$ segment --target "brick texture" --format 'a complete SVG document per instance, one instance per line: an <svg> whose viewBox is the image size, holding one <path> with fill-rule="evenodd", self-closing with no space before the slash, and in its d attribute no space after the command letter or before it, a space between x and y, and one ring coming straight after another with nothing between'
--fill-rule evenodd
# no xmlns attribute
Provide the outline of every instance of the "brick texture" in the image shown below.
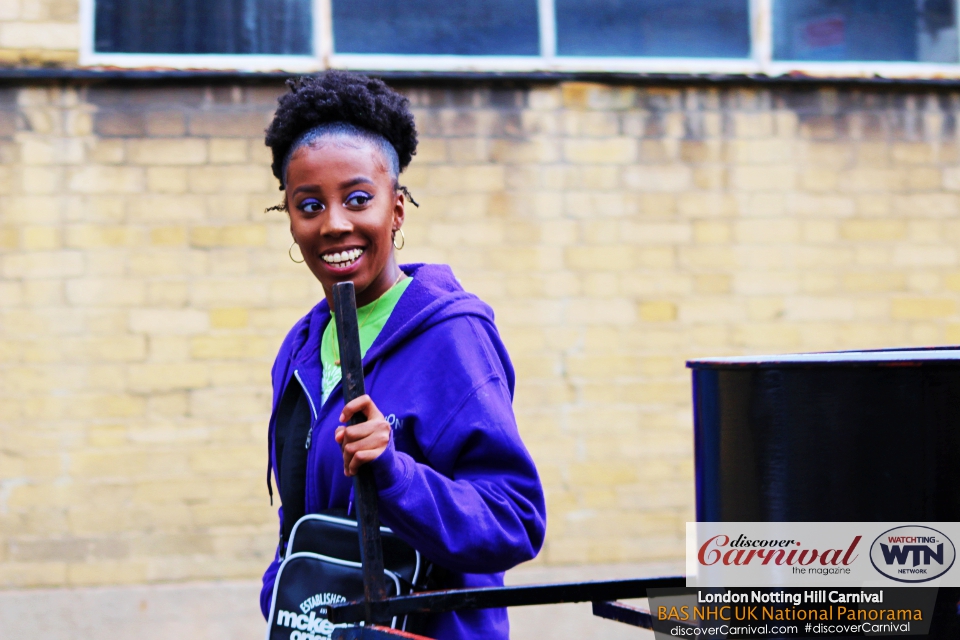
<svg viewBox="0 0 960 640"><path fill-rule="evenodd" d="M73 65L77 63L80 41L79 0L0 0L0 63L7 65L49 66Z"/></svg>
<svg viewBox="0 0 960 640"><path fill-rule="evenodd" d="M693 519L692 419L686 358L705 355L936 344L960 340L960 145L955 124L960 93L851 90L621 87L570 83L521 89L401 87L411 99L421 133L421 151L402 179L422 205L408 214L402 260L449 262L465 286L491 303L519 374L515 402L520 428L543 476L549 512L549 538L538 562L552 564L675 560L683 555L684 522ZM280 200L261 136L282 86L80 86L10 88L0 92L0 522L0 588L257 577L273 553L277 523L264 486L270 365L287 328L323 295L308 271L288 261L289 230L283 213L263 210ZM0 2L0 49L10 23L71 21L68 4Z"/></svg>

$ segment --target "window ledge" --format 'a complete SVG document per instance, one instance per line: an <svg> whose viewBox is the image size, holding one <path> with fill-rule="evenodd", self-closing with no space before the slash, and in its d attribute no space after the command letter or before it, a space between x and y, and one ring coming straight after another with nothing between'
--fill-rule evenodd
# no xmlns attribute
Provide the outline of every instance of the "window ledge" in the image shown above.
<svg viewBox="0 0 960 640"><path fill-rule="evenodd" d="M774 76L758 74L641 73L582 71L465 72L459 71L354 70L397 83L505 83L544 84L579 81L612 84L738 85L745 86L806 85L911 87L931 87L960 88L960 77L929 78L925 77L867 77L812 75L797 73ZM62 68L40 67L0 67L0 83L9 84L85 81L119 83L195 83L276 82L303 74L286 71L255 71L196 69L142 69L82 67Z"/></svg>

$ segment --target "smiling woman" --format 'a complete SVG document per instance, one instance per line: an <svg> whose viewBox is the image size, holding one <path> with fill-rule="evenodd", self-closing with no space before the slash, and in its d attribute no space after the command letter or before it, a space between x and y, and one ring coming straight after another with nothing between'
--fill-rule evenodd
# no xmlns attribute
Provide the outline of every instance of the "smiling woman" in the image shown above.
<svg viewBox="0 0 960 640"><path fill-rule="evenodd" d="M261 606L267 616L274 584L293 523L304 514L352 509L352 479L361 465L370 463L376 483L382 522L435 566L431 588L500 586L504 571L536 555L544 541L545 503L537 471L519 436L512 408L514 371L486 304L464 290L446 265L398 265L394 251L403 246L405 191L398 179L416 152L416 129L405 99L377 80L354 74L330 72L290 83L291 92L282 97L265 141L273 152L273 170L286 194L281 208L289 214L291 234L313 276L322 284L326 297L293 327L280 349L273 371L274 406L270 423L270 463L282 500L278 554L264 576ZM335 327L331 319L333 285L352 280L356 293L367 394L344 406ZM505 609L438 614L421 619L418 630L435 639L510 637ZM368 418L358 425L346 426L357 412Z"/></svg>

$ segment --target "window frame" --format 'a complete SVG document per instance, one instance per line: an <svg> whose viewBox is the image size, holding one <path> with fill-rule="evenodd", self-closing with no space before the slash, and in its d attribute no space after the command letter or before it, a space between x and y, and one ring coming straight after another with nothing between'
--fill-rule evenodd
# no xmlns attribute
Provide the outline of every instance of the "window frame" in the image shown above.
<svg viewBox="0 0 960 640"><path fill-rule="evenodd" d="M94 0L80 0L80 24L81 32L80 65L88 67L161 68L184 70L232 70L248 72L278 71L306 73L332 68L390 72L525 73L589 73L707 75L762 75L770 77L793 75L827 78L960 79L960 63L884 62L857 61L843 62L773 61L773 0L749 0L751 53L748 58L698 58L557 56L556 50L555 0L537 0L541 52L536 56L480 56L368 54L337 54L333 49L332 0L313 0L313 55L201 54L152 54L98 53L93 50ZM960 0L954 0L955 12L960 33ZM960 40L958 36L958 60L960 56Z"/></svg>
<svg viewBox="0 0 960 640"><path fill-rule="evenodd" d="M79 7L80 45L79 62L82 67L114 67L134 69L153 68L184 70L234 70L254 72L271 71L309 72L320 70L320 59L317 54L322 36L318 5L326 4L329 12L330 0L313 0L312 14L313 20L313 43L314 55L250 54L202 54L106 53L94 51L94 34L95 0L80 0Z"/></svg>

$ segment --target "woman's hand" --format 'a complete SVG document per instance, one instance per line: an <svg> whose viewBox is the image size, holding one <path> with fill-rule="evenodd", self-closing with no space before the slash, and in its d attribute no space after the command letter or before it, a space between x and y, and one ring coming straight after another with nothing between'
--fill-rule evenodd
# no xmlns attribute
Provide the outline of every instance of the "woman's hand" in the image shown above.
<svg viewBox="0 0 960 640"><path fill-rule="evenodd" d="M355 425L337 427L335 434L335 438L343 453L345 476L355 476L361 465L370 462L380 456L390 444L391 436L391 427L369 396L365 394L353 400L345 406L339 418L340 423L348 423L353 416L358 413L367 416L366 421Z"/></svg>

